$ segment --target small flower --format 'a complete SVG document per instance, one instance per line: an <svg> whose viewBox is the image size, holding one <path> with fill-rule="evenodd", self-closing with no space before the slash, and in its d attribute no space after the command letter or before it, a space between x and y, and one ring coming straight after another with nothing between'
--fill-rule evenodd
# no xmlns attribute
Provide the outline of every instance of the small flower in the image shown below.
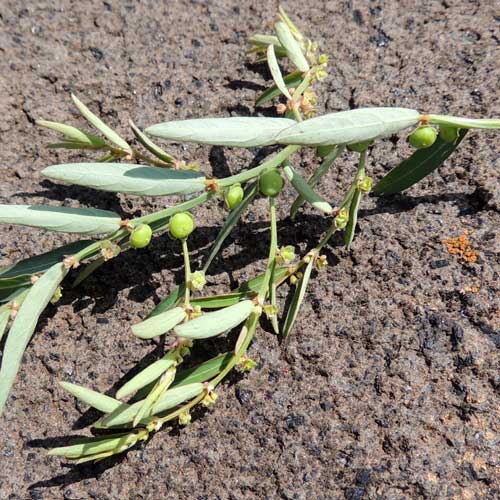
<svg viewBox="0 0 500 500"><path fill-rule="evenodd" d="M188 425L191 421L192 420L191 415L189 412L189 410L185 410L180 413L178 418L179 424L180 425L184 426Z"/></svg>
<svg viewBox="0 0 500 500"><path fill-rule="evenodd" d="M195 271L197 272L192 273L189 285L191 290L194 291L201 291L206 283L205 274L203 271Z"/></svg>
<svg viewBox="0 0 500 500"><path fill-rule="evenodd" d="M53 296L50 301L52 303L50 304L55 304L61 299L62 295L62 289L59 285L56 290Z"/></svg>
<svg viewBox="0 0 500 500"><path fill-rule="evenodd" d="M245 356L243 356L240 360L238 364L242 371L247 372L251 371L253 369L257 366L257 362Z"/></svg>
<svg viewBox="0 0 500 500"><path fill-rule="evenodd" d="M201 308L200 306L191 306L193 307L189 307L186 311L190 320L198 317L201 316L202 313Z"/></svg>
<svg viewBox="0 0 500 500"><path fill-rule="evenodd" d="M370 192L372 185L372 178L367 176L364 176L364 177L358 180L357 185L358 189L365 194Z"/></svg>
<svg viewBox="0 0 500 500"><path fill-rule="evenodd" d="M338 229L342 229L345 228L349 220L349 214L348 209L344 208L338 211L338 213L334 220L335 227Z"/></svg>
<svg viewBox="0 0 500 500"><path fill-rule="evenodd" d="M296 257L295 250L294 246L290 245L287 245L277 249L276 256L277 262L280 264L288 264L293 261Z"/></svg>
<svg viewBox="0 0 500 500"><path fill-rule="evenodd" d="M69 255L71 256L66 256L63 261L63 264L66 269L71 269L71 268L75 269L79 267L79 262L75 257L74 255Z"/></svg>
<svg viewBox="0 0 500 500"><path fill-rule="evenodd" d="M275 316L278 312L278 307L275 305L268 304L263 307L263 310L267 317L269 319Z"/></svg>
<svg viewBox="0 0 500 500"><path fill-rule="evenodd" d="M206 394L201 403L203 406L208 407L215 403L218 398L218 395L212 390Z"/></svg>
<svg viewBox="0 0 500 500"><path fill-rule="evenodd" d="M318 271L320 271L326 268L328 264L327 257L324 255L320 255L316 260L315 264Z"/></svg>
<svg viewBox="0 0 500 500"><path fill-rule="evenodd" d="M121 249L119 245L108 240L106 240L101 243L101 248L100 252L102 257L106 261L110 260L115 257L120 253Z"/></svg>

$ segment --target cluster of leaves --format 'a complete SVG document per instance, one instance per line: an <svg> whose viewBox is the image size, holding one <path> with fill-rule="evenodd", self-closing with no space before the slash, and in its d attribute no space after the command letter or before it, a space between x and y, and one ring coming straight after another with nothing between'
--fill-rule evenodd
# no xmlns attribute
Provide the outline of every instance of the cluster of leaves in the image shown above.
<svg viewBox="0 0 500 500"><path fill-rule="evenodd" d="M212 118L168 122L151 126L143 132L130 121L133 134L146 153L129 144L73 95L73 100L80 113L102 136L97 136L66 124L44 121L37 123L63 135L63 139L50 148L91 150L101 155L96 162L53 165L42 172L52 179L99 190L143 196L189 196L183 202L160 211L125 221L112 212L88 208L0 205L0 222L89 235L102 235L101 239L83 240L0 269L0 338L7 333L0 372L0 408L2 412L26 347L36 327L37 320L49 302L56 302L61 294L61 283L71 269L78 269L83 262L87 265L76 274L75 287L108 260L131 247L142 248L148 245L153 234L168 230L180 242L184 258L185 278L141 323L132 326L132 333L143 340L167 334L170 341L168 352L124 384L113 397L64 381L61 385L76 397L104 414L93 429L109 431L103 435L81 440L70 446L53 449L50 453L81 462L98 460L123 452L176 418L182 426L190 422L190 411L197 405L211 405L217 400L215 389L232 369L249 370L255 365L246 353L263 313L268 316L276 333L286 336L292 331L313 272L328 266L322 250L336 231L344 231L345 244L350 247L354 237L360 203L372 188L372 179L366 174L368 152L373 141L415 126L409 141L418 150L379 181L372 191L377 194L391 194L408 188L440 166L462 141L468 128L500 128L500 120L479 120L424 114L405 108L363 108L315 117L317 99L315 85L327 76L328 56L318 53L318 44L306 38L280 7L274 35L255 35L249 40L258 61L267 62L275 83L256 100L259 107L274 101L279 118L250 117ZM205 275L225 240L254 199L261 194L268 199L270 226L269 255L265 272L227 294L202 296ZM223 179L207 178L196 165L182 163L152 141L149 136L175 141L244 148L274 144L286 146L261 164ZM298 194L289 211L294 218L306 202L330 219L330 226L317 245L298 258L293 246L278 247L276 208L285 178ZM196 224L188 211L214 197L224 198L229 214L202 269L192 272L187 241ZM359 163L348 190L338 203L331 203L316 192L315 187L346 149L359 156ZM239 326L241 330L233 350L188 369L180 369L194 342L223 334ZM316 148L320 163L311 178L305 180L292 164L292 156L303 147ZM295 287L293 299L280 321L275 289L286 281ZM291 69L283 76L279 62Z"/></svg>

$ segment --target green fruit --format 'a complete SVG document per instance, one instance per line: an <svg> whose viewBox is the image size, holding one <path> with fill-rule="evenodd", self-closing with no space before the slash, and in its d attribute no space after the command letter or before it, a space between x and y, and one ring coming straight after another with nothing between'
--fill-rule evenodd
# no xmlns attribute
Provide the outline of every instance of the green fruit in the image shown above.
<svg viewBox="0 0 500 500"><path fill-rule="evenodd" d="M427 148L433 145L436 140L437 136L437 132L435 128L428 126L421 126L409 135L409 144L416 149L420 149Z"/></svg>
<svg viewBox="0 0 500 500"><path fill-rule="evenodd" d="M148 246L151 240L152 234L152 230L150 226L146 224L140 224L131 231L130 238L130 243L132 247L137 249L142 248Z"/></svg>
<svg viewBox="0 0 500 500"><path fill-rule="evenodd" d="M368 148L372 143L374 141L367 141L365 142L357 143L353 144L349 144L348 143L347 148L349 151L361 153L368 149Z"/></svg>
<svg viewBox="0 0 500 500"><path fill-rule="evenodd" d="M185 239L191 234L195 227L194 219L190 213L186 212L182 212L174 215L170 220L169 229L171 236L177 239Z"/></svg>
<svg viewBox="0 0 500 500"><path fill-rule="evenodd" d="M232 210L238 206L241 202L244 196L244 192L240 184L233 184L229 189L226 194L225 200L228 208Z"/></svg>
<svg viewBox="0 0 500 500"><path fill-rule="evenodd" d="M275 170L270 171L265 173L260 177L259 182L259 186L261 193L265 196L272 197L276 197L281 191L283 187L284 182L279 172Z"/></svg>
<svg viewBox="0 0 500 500"><path fill-rule="evenodd" d="M447 143L452 143L456 141L458 139L459 135L459 129L454 127L445 125L441 125L439 131L439 135L442 140Z"/></svg>

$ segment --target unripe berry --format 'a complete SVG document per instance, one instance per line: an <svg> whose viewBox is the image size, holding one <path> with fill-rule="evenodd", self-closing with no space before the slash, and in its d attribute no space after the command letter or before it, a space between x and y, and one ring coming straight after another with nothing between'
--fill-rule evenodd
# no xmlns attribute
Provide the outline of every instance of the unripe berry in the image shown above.
<svg viewBox="0 0 500 500"><path fill-rule="evenodd" d="M439 135L442 140L447 143L452 143L456 141L459 136L459 129L455 127L445 125L441 125L439 129Z"/></svg>
<svg viewBox="0 0 500 500"><path fill-rule="evenodd" d="M152 230L150 226L146 224L140 224L132 230L130 237L130 243L132 247L137 249L142 248L148 246L151 240L152 234Z"/></svg>
<svg viewBox="0 0 500 500"><path fill-rule="evenodd" d="M265 173L260 177L259 182L259 186L261 193L265 196L272 197L276 197L281 191L283 187L284 182L279 172L275 170L270 171Z"/></svg>
<svg viewBox="0 0 500 500"><path fill-rule="evenodd" d="M229 189L226 194L225 199L226 204L229 209L232 210L238 206L241 202L244 196L244 192L240 184L233 184Z"/></svg>
<svg viewBox="0 0 500 500"><path fill-rule="evenodd" d="M427 148L433 145L436 140L437 136L437 131L433 127L427 126L421 126L409 135L409 144L416 149L420 149Z"/></svg>
<svg viewBox="0 0 500 500"><path fill-rule="evenodd" d="M374 141L365 141L367 142L362 142L353 144L349 144L348 143L347 148L349 151L361 153L368 149L368 148L372 143Z"/></svg>
<svg viewBox="0 0 500 500"><path fill-rule="evenodd" d="M186 212L182 212L174 215L170 220L169 229L171 236L177 239L185 239L191 234L195 227L194 220L190 213Z"/></svg>

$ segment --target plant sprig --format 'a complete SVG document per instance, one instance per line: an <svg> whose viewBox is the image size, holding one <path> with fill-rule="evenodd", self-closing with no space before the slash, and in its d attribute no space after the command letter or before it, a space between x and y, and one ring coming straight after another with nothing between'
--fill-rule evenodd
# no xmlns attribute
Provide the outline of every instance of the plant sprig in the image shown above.
<svg viewBox="0 0 500 500"><path fill-rule="evenodd" d="M41 172L51 179L98 190L144 196L190 196L182 201L159 211L130 219L122 219L115 213L98 209L12 205L0 205L0 222L100 237L74 243L7 267L0 270L0 339L7 334L0 371L0 413L2 412L28 342L45 307L59 298L63 279L72 270L86 264L74 281L75 287L107 261L131 248L139 250L149 244L153 235L166 231L180 242L185 272L184 279L143 321L131 327L134 336L145 340L167 334L169 342L167 352L119 388L115 398L65 381L61 387L104 414L94 427L115 430L116 434L79 440L70 446L52 449L50 454L81 462L101 460L130 449L173 419L186 426L196 405L210 406L217 401L216 388L233 369L249 370L256 364L246 355L263 314L268 316L275 332L287 338L294 328L313 273L327 268L327 259L321 252L337 232L344 231L344 242L349 249L354 239L359 206L371 189L372 179L367 174L367 157L373 142L413 127L408 141L418 150L376 183L374 194L391 194L408 188L439 167L461 143L468 129L500 129L500 119L471 119L425 113L405 108L363 108L316 116L316 88L327 75L328 56L318 53L318 44L306 38L280 6L274 34L257 34L248 39L257 61L267 63L274 82L256 101L257 107L273 102L280 117L256 117L206 118L160 123L142 130L130 121L131 133L146 152L136 148L105 123L75 96L71 96L79 112L100 136L63 123L41 120L38 124L62 135L62 139L48 147L100 153L93 162L52 165ZM207 272L229 234L260 193L269 201L269 254L264 272L236 289L220 295L202 295ZM151 136L165 140L246 148L272 145L285 146L258 166L221 179L210 177L195 163L186 164L152 141ZM330 226L317 243L297 259L294 246L279 247L277 213L285 177L297 195L289 211L294 219L305 203L326 217ZM213 198L223 199L228 215L201 270L192 271L187 240L196 227L190 211ZM359 165L342 200L324 199L314 189L347 149L359 155ZM237 328L240 332L233 349L191 368L181 370L193 344ZM293 155L303 148L315 148L321 163L308 180L294 166ZM290 307L280 315L276 289L286 283L295 288Z"/></svg>

